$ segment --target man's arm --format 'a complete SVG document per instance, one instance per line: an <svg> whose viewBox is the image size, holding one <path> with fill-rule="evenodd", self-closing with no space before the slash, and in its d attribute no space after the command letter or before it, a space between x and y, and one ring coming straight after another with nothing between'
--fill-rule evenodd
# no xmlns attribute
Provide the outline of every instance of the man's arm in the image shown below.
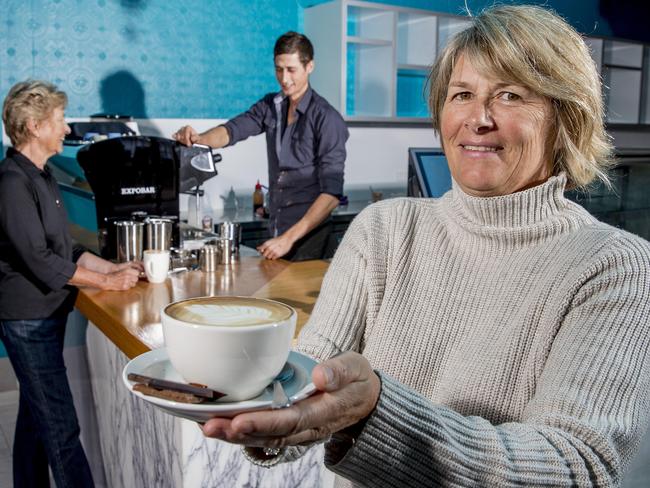
<svg viewBox="0 0 650 488"><path fill-rule="evenodd" d="M179 142L188 146L195 144L202 144L207 145L213 148L221 148L229 145L234 144L251 136L257 135L266 130L269 107L265 97L260 100L248 109L249 110L235 117L224 124L210 129L202 133L198 133L194 128L188 125L181 128L171 136Z"/></svg>
<svg viewBox="0 0 650 488"><path fill-rule="evenodd" d="M277 259L287 254L291 249L294 243L306 235L324 221L338 205L339 199L331 194L325 193L321 193L309 208L303 217L295 224L279 236L266 241L258 247L258 251L267 259Z"/></svg>
<svg viewBox="0 0 650 488"><path fill-rule="evenodd" d="M221 148L229 144L230 140L230 137L228 132L224 126L218 126L210 129L200 134L192 127L188 125L182 127L175 133L171 136L177 141L187 146L190 146L194 144L200 144L207 145L213 148Z"/></svg>

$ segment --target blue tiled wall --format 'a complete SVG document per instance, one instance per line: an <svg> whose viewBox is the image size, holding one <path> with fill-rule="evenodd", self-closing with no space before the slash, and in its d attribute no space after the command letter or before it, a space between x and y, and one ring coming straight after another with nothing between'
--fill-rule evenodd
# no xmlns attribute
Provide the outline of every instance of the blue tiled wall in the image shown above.
<svg viewBox="0 0 650 488"><path fill-rule="evenodd" d="M4 0L0 20L0 96L3 100L9 88L17 81L29 78L48 79L58 85L69 94L68 116L86 116L96 112L126 113L138 117L165 118L216 118L229 117L248 107L263 94L276 89L271 49L277 36L288 30L300 30L302 26L302 10L296 0L195 0L173 1L143 0Z"/></svg>
<svg viewBox="0 0 650 488"><path fill-rule="evenodd" d="M12 83L28 78L41 78L53 81L69 94L68 116L85 116L98 112L125 113L138 117L165 118L227 118L246 108L264 93L276 89L272 61L273 42L278 35L290 29L301 30L303 9L326 0L210 0L158 1L154 0L3 0L0 21L0 98L4 97ZM611 35L610 26L600 13L601 0L529 0L554 7L584 33ZM458 0L385 0L389 4L461 14L465 2ZM468 7L474 11L491 4L492 0L467 0Z"/></svg>

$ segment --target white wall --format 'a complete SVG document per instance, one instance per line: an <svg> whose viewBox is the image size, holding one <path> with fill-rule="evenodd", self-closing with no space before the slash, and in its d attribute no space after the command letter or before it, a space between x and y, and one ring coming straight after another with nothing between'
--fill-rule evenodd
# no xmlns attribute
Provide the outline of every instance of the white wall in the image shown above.
<svg viewBox="0 0 650 488"><path fill-rule="evenodd" d="M364 199L370 199L369 185L376 190L401 188L406 191L408 147L438 147L438 141L431 128L372 128L352 127L350 131L350 137L346 146L348 154L346 162L344 191L353 195L363 194ZM232 188L236 194L240 207L252 206L252 195L255 183L259 179L262 184L268 185L266 146L265 135L253 137L234 146L219 150L223 159L217 166L219 175L203 184L210 203L215 211L223 207L224 200ZM194 119L190 121L179 119L138 120L141 133L145 135L156 135L168 137L180 127L188 122L200 132L225 121L217 119ZM181 202L181 210L184 210L187 204L185 198Z"/></svg>

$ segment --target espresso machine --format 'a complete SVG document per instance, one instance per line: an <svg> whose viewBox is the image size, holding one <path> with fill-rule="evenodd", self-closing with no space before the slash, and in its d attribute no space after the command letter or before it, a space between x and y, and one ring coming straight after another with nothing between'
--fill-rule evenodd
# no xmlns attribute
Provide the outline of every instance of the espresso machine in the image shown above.
<svg viewBox="0 0 650 488"><path fill-rule="evenodd" d="M126 136L90 143L78 150L77 159L94 194L97 216L99 249L103 258L117 259L117 221L143 221L147 218L161 218L172 220L172 246L180 247L179 195L183 193L200 194L200 185L217 174L215 163L221 160L221 156L215 153L207 146L187 147L169 139L149 136Z"/></svg>

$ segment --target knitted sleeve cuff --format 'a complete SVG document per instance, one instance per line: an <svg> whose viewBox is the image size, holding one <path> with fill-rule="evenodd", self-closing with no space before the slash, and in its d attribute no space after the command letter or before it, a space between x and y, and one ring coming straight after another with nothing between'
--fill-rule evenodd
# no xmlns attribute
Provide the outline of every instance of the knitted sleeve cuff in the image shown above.
<svg viewBox="0 0 650 488"><path fill-rule="evenodd" d="M391 413L402 401L403 391L395 380L379 371L375 371L381 378L382 388L379 400L373 412L365 421L358 432L354 432L352 442L348 442L345 447L335 435L325 446L325 464L332 471L350 480L356 481L366 486L382 486L382 472L391 469L392 450L400 450L399 444L395 438L386 431L386 423L395 416Z"/></svg>

